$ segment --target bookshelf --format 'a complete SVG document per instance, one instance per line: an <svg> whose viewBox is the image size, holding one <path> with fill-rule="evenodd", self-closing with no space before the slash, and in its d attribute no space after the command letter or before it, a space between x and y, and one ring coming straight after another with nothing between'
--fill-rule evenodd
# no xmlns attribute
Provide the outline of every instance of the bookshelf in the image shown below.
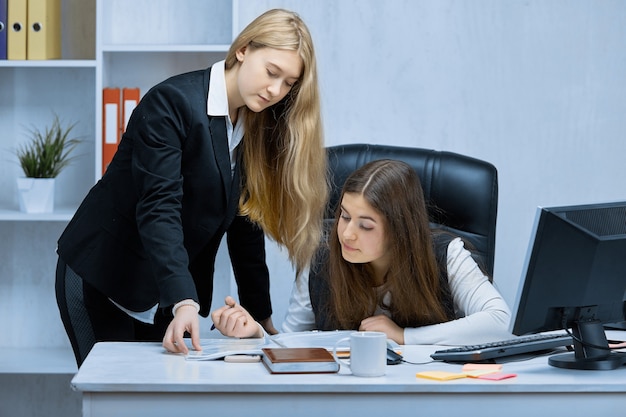
<svg viewBox="0 0 626 417"><path fill-rule="evenodd" d="M184 0L176 2L165 0L136 0L131 2L120 0L107 1L98 0L96 15L99 29L96 38L96 61L100 63L97 68L96 91L101 91L105 87L138 87L142 95L152 86L172 75L207 67L214 62L223 59L233 37L235 2L219 0ZM98 177L102 171L101 147L96 147L95 152L95 176ZM96 117L96 143L101 143L102 119L100 113ZM102 107L101 95L96 98L96 108Z"/></svg>
<svg viewBox="0 0 626 417"><path fill-rule="evenodd" d="M18 385L40 375L41 381L58 380L58 376L72 374L76 371L76 366L58 314L54 292L55 245L59 234L79 203L81 196L93 185L95 113L95 89L97 61L95 51L95 0L61 0L62 54L60 59L48 60L0 60L0 89L4 98L0 103L0 159L0 253L0 327L7 333L0 343L0 384L17 374L33 376L15 380ZM19 212L15 178L23 175L13 151L19 144L28 139L28 132L31 127L43 128L51 123L55 112L63 124L78 122L72 133L82 138L83 142L76 150L77 159L56 179L55 212L38 214ZM30 388L25 385L19 389L26 397Z"/></svg>
<svg viewBox="0 0 626 417"><path fill-rule="evenodd" d="M102 170L102 89L108 86L139 87L142 95L153 85L172 75L206 67L223 58L233 38L237 1L211 0L62 0L62 58L57 60L35 61L0 60L0 90L4 93L0 105L0 158L0 249L2 256L0 263L0 325L5 335L0 342L0 355L11 360L0 361L0 375L19 374L74 374L76 367L58 312L54 293L55 249L58 237L89 189L100 178ZM45 126L51 122L54 110L64 122L78 122L73 132L85 140L75 152L79 156L57 179L54 213L30 214L20 212L15 187L15 178L23 175L12 150L27 138L28 128L34 124ZM34 362L26 358L35 353L40 360Z"/></svg>

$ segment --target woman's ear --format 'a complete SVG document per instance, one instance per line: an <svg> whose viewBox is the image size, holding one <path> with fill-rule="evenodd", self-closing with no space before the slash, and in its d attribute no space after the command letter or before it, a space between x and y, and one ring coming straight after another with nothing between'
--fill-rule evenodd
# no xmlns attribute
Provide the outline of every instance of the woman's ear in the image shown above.
<svg viewBox="0 0 626 417"><path fill-rule="evenodd" d="M239 62L243 62L245 54L247 50L247 45L240 48L236 51L236 57Z"/></svg>

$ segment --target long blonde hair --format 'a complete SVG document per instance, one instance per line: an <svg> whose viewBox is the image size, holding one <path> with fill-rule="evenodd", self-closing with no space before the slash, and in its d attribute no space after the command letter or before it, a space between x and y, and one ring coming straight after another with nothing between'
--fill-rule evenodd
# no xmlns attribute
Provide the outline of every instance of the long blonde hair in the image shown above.
<svg viewBox="0 0 626 417"><path fill-rule="evenodd" d="M297 14L283 9L272 9L259 16L242 31L232 44L226 57L225 66L227 70L237 65L236 53L241 47L256 48L271 48L297 51L303 61L303 70L300 78L281 102L258 113L245 109L245 137L243 145L244 178L239 211L261 226L268 236L288 249L290 259L298 271L302 270L310 261L321 237L323 213L328 193L326 153L324 146L315 54L312 39L307 27Z"/></svg>

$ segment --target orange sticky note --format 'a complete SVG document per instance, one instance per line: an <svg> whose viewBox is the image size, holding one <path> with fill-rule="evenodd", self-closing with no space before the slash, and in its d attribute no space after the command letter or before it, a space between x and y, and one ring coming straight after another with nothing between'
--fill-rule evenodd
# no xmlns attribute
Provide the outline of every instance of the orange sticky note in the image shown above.
<svg viewBox="0 0 626 417"><path fill-rule="evenodd" d="M467 363L462 367L462 371L464 372L468 371L483 370L487 370L496 372L501 370L503 365L499 364L485 364L471 363Z"/></svg>
<svg viewBox="0 0 626 417"><path fill-rule="evenodd" d="M479 378L479 377L484 375L497 373L499 372L495 370L483 369L479 369L477 370L464 371L462 372L468 376L466 377L475 378Z"/></svg>

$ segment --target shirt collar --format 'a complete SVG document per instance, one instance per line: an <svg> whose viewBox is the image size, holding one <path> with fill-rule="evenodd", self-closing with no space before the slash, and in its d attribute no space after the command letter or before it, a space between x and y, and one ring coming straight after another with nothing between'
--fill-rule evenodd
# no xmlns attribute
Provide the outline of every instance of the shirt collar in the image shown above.
<svg viewBox="0 0 626 417"><path fill-rule="evenodd" d="M211 71L209 83L209 89L207 101L207 114L211 116L229 116L228 102L225 75L225 61L221 61L217 62L211 67Z"/></svg>

